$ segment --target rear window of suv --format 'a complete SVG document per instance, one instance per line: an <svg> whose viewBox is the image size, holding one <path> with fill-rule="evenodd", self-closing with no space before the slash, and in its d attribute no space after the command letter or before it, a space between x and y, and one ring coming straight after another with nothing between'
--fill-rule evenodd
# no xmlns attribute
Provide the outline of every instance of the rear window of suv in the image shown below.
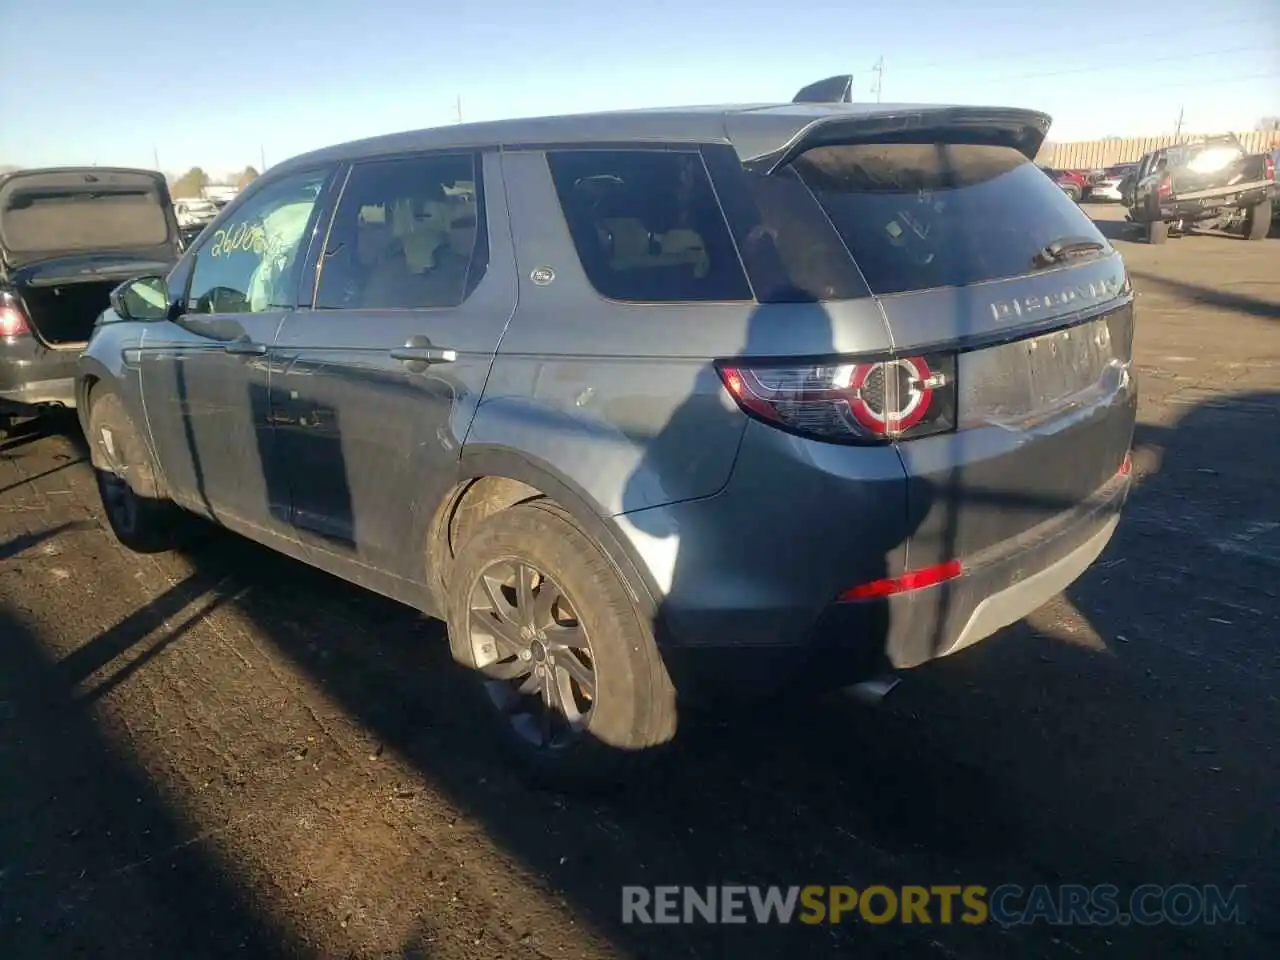
<svg viewBox="0 0 1280 960"><path fill-rule="evenodd" d="M898 144L834 145L809 150L792 165L828 216L875 294L891 294L948 286L960 286L1032 273L1037 253L1052 242L1068 237L1095 240L1107 248L1107 241L1074 202L1023 154L1009 147L966 144Z"/></svg>
<svg viewBox="0 0 1280 960"><path fill-rule="evenodd" d="M649 150L571 150L549 152L548 161L558 197L583 268L596 291L608 299L637 302L744 301L753 297L700 153L693 151Z"/></svg>

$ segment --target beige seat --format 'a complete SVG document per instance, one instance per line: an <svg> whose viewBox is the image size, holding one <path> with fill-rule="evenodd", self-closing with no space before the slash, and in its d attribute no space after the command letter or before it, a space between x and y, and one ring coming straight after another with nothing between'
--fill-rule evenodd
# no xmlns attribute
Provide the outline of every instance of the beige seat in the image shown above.
<svg viewBox="0 0 1280 960"><path fill-rule="evenodd" d="M609 218L601 221L600 225L609 239L610 265L613 270L625 270L642 268L648 265L651 258L650 245L650 234L640 220L631 218Z"/></svg>
<svg viewBox="0 0 1280 960"><path fill-rule="evenodd" d="M705 277L709 269L709 259L703 239L696 231L684 228L677 228L666 232L659 237L660 259L663 265L693 265L695 276L699 278Z"/></svg>

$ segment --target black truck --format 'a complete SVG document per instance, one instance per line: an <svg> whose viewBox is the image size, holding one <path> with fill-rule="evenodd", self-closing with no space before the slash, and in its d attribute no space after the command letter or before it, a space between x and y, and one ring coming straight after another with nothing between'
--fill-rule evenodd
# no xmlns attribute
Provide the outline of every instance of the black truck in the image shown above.
<svg viewBox="0 0 1280 960"><path fill-rule="evenodd" d="M1137 169L1121 183L1122 199L1128 209L1128 219L1145 227L1149 243L1164 243L1172 228L1184 231L1194 224L1228 226L1241 221L1246 239L1263 240L1269 231L1276 192L1275 163L1271 153L1248 154L1235 135L1202 138L1157 149L1142 157Z"/></svg>
<svg viewBox="0 0 1280 960"><path fill-rule="evenodd" d="M0 436L7 430L14 416L30 415L51 407L72 407L75 403L74 380L78 355L90 336L98 317L109 305L109 291L125 280L141 275L166 273L180 256L180 236L166 181L159 172L138 169L87 167L19 170L0 176Z"/></svg>

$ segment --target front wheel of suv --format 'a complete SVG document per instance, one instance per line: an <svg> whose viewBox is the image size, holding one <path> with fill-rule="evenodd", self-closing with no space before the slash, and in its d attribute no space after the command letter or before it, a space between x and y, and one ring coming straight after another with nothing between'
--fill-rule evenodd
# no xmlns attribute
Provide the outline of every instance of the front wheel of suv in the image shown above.
<svg viewBox="0 0 1280 960"><path fill-rule="evenodd" d="M155 488L153 468L142 438L118 396L111 392L102 392L91 397L87 440L90 446L91 458L104 511L113 533L124 546L138 553L155 553L172 547L176 528L182 519L176 506L166 499L160 498Z"/></svg>
<svg viewBox="0 0 1280 960"><path fill-rule="evenodd" d="M622 779L674 738L676 723L675 694L651 632L608 559L565 510L548 501L533 501L510 508L488 519L463 546L454 562L449 585L449 635L455 658L472 672L479 706L529 775L549 786L606 785Z"/></svg>

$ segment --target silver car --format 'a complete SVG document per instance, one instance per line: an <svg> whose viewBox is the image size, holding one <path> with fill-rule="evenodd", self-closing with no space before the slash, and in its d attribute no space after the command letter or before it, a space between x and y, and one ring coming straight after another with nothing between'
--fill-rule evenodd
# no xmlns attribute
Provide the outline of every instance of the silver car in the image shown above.
<svg viewBox="0 0 1280 960"><path fill-rule="evenodd" d="M1133 297L1121 256L1032 161L1050 125L1044 114L1018 109L796 102L789 105L659 110L460 125L333 146L277 165L238 195L166 277L142 277L117 289L80 363L79 408L111 527L129 548L154 551L172 544L180 510L201 515L291 556L447 621L452 653L474 679L463 684L523 761L540 773L569 777L610 775L673 738L680 703L874 679L962 649L1027 614L1075 580L1108 544L1127 493L1136 393L1131 366Z"/></svg>

